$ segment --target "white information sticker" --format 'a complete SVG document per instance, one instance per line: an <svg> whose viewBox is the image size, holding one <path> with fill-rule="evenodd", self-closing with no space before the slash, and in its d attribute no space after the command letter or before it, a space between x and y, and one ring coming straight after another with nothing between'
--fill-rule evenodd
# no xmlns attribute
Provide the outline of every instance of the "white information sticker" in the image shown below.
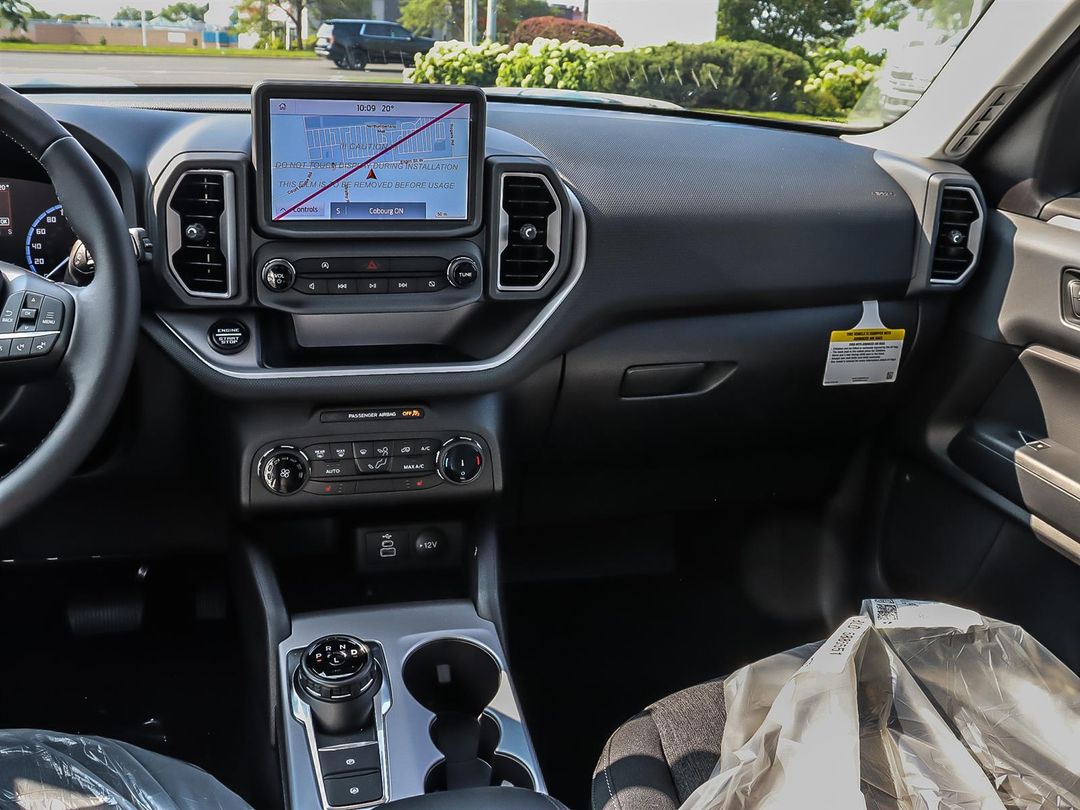
<svg viewBox="0 0 1080 810"><path fill-rule="evenodd" d="M825 386L890 383L895 381L902 351L905 329L892 329L885 327L881 320L877 301L864 301L863 314L858 324L852 329L831 331L823 384Z"/></svg>

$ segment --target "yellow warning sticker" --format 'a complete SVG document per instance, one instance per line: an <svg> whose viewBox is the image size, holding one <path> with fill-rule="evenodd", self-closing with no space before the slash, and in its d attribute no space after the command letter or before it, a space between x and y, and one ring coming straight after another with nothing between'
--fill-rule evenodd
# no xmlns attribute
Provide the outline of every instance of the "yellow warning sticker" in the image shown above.
<svg viewBox="0 0 1080 810"><path fill-rule="evenodd" d="M863 302L863 316L855 328L831 331L823 385L828 386L887 383L895 381L902 352L905 330L886 328L880 319L878 301Z"/></svg>

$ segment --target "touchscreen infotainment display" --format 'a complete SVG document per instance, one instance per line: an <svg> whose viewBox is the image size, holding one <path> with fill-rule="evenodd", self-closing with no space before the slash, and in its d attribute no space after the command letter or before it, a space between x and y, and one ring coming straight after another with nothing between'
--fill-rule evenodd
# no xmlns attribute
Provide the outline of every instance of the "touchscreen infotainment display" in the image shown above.
<svg viewBox="0 0 1080 810"><path fill-rule="evenodd" d="M470 131L475 110L469 101L411 101L326 98L271 97L267 98L269 159L263 167L268 173L269 218L273 223L302 222L400 221L405 222L464 221L469 218L471 164Z"/></svg>

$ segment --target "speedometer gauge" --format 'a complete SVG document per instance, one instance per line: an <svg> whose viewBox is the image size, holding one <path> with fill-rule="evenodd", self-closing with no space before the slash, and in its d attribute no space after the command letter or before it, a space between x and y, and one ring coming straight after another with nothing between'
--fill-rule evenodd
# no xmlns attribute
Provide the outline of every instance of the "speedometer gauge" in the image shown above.
<svg viewBox="0 0 1080 810"><path fill-rule="evenodd" d="M68 263L71 249L76 237L64 215L62 204L56 204L41 212L33 222L27 233L25 243L25 251L27 266L31 271L50 280L57 281L63 280Z"/></svg>

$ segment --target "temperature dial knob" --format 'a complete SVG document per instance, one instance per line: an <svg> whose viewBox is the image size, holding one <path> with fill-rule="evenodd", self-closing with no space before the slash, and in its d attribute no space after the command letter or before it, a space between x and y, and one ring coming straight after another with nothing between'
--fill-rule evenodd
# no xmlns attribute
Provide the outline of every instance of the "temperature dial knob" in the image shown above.
<svg viewBox="0 0 1080 810"><path fill-rule="evenodd" d="M482 447L475 440L465 437L460 437L447 441L439 451L437 458L437 469L440 476L446 481L457 484L466 484L476 479L482 470L484 459Z"/></svg>
<svg viewBox="0 0 1080 810"><path fill-rule="evenodd" d="M259 476L264 486L271 492L278 495L289 495L299 491L307 480L309 471L307 459L301 451L291 447L278 447L264 455L259 464Z"/></svg>

